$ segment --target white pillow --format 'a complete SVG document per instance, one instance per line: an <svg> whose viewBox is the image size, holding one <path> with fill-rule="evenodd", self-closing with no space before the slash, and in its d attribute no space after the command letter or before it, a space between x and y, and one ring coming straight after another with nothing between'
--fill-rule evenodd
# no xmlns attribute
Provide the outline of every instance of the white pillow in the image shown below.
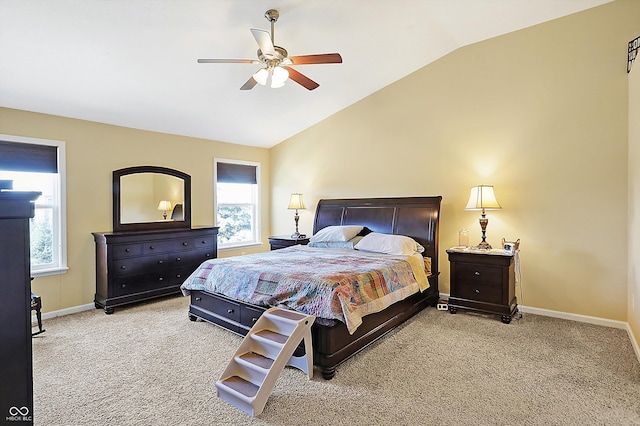
<svg viewBox="0 0 640 426"><path fill-rule="evenodd" d="M329 226L322 229L315 234L310 238L310 242L341 241L348 241L355 237L358 233L362 231L363 226Z"/></svg>
<svg viewBox="0 0 640 426"><path fill-rule="evenodd" d="M362 240L356 244L355 249L364 251L368 251L394 255L411 255L424 252L424 247L411 238L406 236L398 235L384 234L372 232L362 238Z"/></svg>

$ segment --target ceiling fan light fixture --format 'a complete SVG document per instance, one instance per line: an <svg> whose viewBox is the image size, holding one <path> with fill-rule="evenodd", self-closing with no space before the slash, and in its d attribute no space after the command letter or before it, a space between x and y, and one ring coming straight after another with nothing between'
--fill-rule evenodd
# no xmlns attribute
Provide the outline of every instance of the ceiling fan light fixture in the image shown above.
<svg viewBox="0 0 640 426"><path fill-rule="evenodd" d="M285 82L289 78L289 74L287 70L278 66L273 68L271 79L271 87L276 88L283 87Z"/></svg>
<svg viewBox="0 0 640 426"><path fill-rule="evenodd" d="M269 75L267 68L262 68L256 72L253 76L257 83L263 86L267 84L267 82Z"/></svg>
<svg viewBox="0 0 640 426"><path fill-rule="evenodd" d="M272 88L278 88L283 87L285 82L288 78L289 74L287 70L278 66L273 67L262 68L256 72L253 76L254 80L259 84L264 86L268 86Z"/></svg>

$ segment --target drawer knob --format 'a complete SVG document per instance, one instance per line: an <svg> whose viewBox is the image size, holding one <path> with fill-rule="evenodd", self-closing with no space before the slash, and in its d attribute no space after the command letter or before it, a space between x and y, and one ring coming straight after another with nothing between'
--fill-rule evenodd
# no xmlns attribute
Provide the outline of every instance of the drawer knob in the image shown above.
<svg viewBox="0 0 640 426"><path fill-rule="evenodd" d="M474 274L477 276L480 276L480 272L476 271Z"/></svg>
<svg viewBox="0 0 640 426"><path fill-rule="evenodd" d="M200 242L203 244L206 244L206 241L204 240Z"/></svg>
<svg viewBox="0 0 640 426"><path fill-rule="evenodd" d="M159 260L158 263L159 264L163 264L163 260Z"/></svg>
<svg viewBox="0 0 640 426"><path fill-rule="evenodd" d="M129 253L127 252L130 252L130 250L131 249L127 248L126 247L125 252Z"/></svg>
<svg viewBox="0 0 640 426"><path fill-rule="evenodd" d="M227 312L229 314L233 313L235 311L232 309L228 309Z"/></svg>
<svg viewBox="0 0 640 426"><path fill-rule="evenodd" d="M210 253L206 253L205 256L205 257L209 258L207 257L211 257L211 254Z"/></svg>
<svg viewBox="0 0 640 426"><path fill-rule="evenodd" d="M159 277L158 281L162 281L165 279L163 277Z"/></svg>
<svg viewBox="0 0 640 426"><path fill-rule="evenodd" d="M476 289L475 291L478 295L480 293L479 289Z"/></svg>
<svg viewBox="0 0 640 426"><path fill-rule="evenodd" d="M154 246L149 246L149 249L153 250L154 248Z"/></svg>
<svg viewBox="0 0 640 426"><path fill-rule="evenodd" d="M188 242L183 242L182 245L184 246L188 246Z"/></svg>
<svg viewBox="0 0 640 426"><path fill-rule="evenodd" d="M122 270L126 269L126 267L127 266L123 265L121 267Z"/></svg>
<svg viewBox="0 0 640 426"><path fill-rule="evenodd" d="M203 299L200 297L196 297L195 299L196 301L200 301Z"/></svg>
<svg viewBox="0 0 640 426"><path fill-rule="evenodd" d="M176 274L176 278L181 278L182 275L180 274Z"/></svg>
<svg viewBox="0 0 640 426"><path fill-rule="evenodd" d="M180 262L178 261L181 261L181 259L182 258L178 257L177 256L176 261Z"/></svg>
<svg viewBox="0 0 640 426"><path fill-rule="evenodd" d="M126 283L123 283L121 286L121 288L126 288L127 284L126 286Z"/></svg>
<svg viewBox="0 0 640 426"><path fill-rule="evenodd" d="M258 319L259 318L253 317L252 320L253 323L255 323Z"/></svg>

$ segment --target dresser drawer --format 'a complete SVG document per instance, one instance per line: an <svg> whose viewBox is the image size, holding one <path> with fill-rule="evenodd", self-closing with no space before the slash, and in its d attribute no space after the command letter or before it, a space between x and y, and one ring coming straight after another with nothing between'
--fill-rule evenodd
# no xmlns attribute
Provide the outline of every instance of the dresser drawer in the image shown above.
<svg viewBox="0 0 640 426"><path fill-rule="evenodd" d="M152 241L143 244L143 253L145 254L166 253L179 251L188 250L192 249L193 241L188 238L183 238L185 239Z"/></svg>
<svg viewBox="0 0 640 426"><path fill-rule="evenodd" d="M473 283L484 283L497 286L502 286L502 276L503 272L502 268L498 267L484 265L461 263L457 263L455 266L456 278L461 281Z"/></svg>
<svg viewBox="0 0 640 426"><path fill-rule="evenodd" d="M171 282L169 274L144 274L141 275L126 277L114 280L112 290L112 295L116 297L145 292L164 288L177 284Z"/></svg>
<svg viewBox="0 0 640 426"><path fill-rule="evenodd" d="M128 258L117 260L113 262L113 272L114 276L127 276L140 274L151 270L166 269L169 267L168 254L154 256L140 257L128 259Z"/></svg>
<svg viewBox="0 0 640 426"><path fill-rule="evenodd" d="M502 303L502 286L489 285L484 283L463 282L458 287L456 293L456 297L484 302L498 304Z"/></svg>
<svg viewBox="0 0 640 426"><path fill-rule="evenodd" d="M112 246L112 253L114 259L119 259L138 256L142 254L142 244L119 244Z"/></svg>
<svg viewBox="0 0 640 426"><path fill-rule="evenodd" d="M185 281L196 268L191 266L190 267L174 268L167 271L171 280L171 282L180 285Z"/></svg>
<svg viewBox="0 0 640 426"><path fill-rule="evenodd" d="M197 295L196 297L192 297L192 304L225 318L236 322L240 322L240 305L226 298L219 298L203 299Z"/></svg>
<svg viewBox="0 0 640 426"><path fill-rule="evenodd" d="M193 246L194 249L210 248L212 251L215 246L216 241L215 237L209 236L200 236L202 237L194 238L192 242Z"/></svg>
<svg viewBox="0 0 640 426"><path fill-rule="evenodd" d="M207 250L205 251L194 251L177 253L173 253L169 255L169 262L172 267L194 266L198 266L206 260L213 258L213 254L211 250Z"/></svg>

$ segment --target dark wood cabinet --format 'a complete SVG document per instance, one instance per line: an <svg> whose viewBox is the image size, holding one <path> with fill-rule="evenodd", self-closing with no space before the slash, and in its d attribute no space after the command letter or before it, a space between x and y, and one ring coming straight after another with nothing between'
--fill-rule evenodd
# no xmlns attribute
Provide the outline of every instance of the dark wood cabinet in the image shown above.
<svg viewBox="0 0 640 426"><path fill-rule="evenodd" d="M501 315L501 320L505 323L510 323L517 310L517 299L515 295L515 271L514 267L515 255L501 252L464 251L453 249L447 250L450 264L450 295L448 303L450 313L456 313L458 308L478 311Z"/></svg>
<svg viewBox="0 0 640 426"><path fill-rule="evenodd" d="M33 378L32 347L30 267L30 242L29 219L34 216L34 200L41 194L37 192L0 191L0 366L0 419L21 424L33 424Z"/></svg>
<svg viewBox="0 0 640 426"><path fill-rule="evenodd" d="M275 250L284 248L299 244L302 245L307 245L309 242L309 238L292 238L289 236L273 236L269 238L270 250Z"/></svg>
<svg viewBox="0 0 640 426"><path fill-rule="evenodd" d="M114 307L168 295L180 293L180 285L203 261L217 257L217 227L207 227L179 230L153 231L139 232L93 233L96 247L96 285L95 302L96 308L103 308L107 314L114 313Z"/></svg>

